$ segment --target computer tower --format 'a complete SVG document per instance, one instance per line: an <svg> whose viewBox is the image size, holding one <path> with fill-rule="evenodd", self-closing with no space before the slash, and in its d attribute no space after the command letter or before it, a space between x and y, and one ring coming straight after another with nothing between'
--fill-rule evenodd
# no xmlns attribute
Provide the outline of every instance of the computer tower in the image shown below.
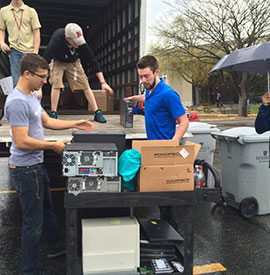
<svg viewBox="0 0 270 275"><path fill-rule="evenodd" d="M126 147L126 136L125 132L118 131L116 132L97 132L77 131L73 131L72 134L72 143L114 143L116 146L118 150L118 156L120 157L123 152L125 151Z"/></svg>
<svg viewBox="0 0 270 275"><path fill-rule="evenodd" d="M118 175L118 151L116 145L112 143L75 143L66 144L63 151L62 160L62 168L63 176L73 177L80 176L109 177L113 177Z"/></svg>
<svg viewBox="0 0 270 275"><path fill-rule="evenodd" d="M128 128L133 128L133 101L127 100L121 100L120 107L120 123L123 127Z"/></svg>

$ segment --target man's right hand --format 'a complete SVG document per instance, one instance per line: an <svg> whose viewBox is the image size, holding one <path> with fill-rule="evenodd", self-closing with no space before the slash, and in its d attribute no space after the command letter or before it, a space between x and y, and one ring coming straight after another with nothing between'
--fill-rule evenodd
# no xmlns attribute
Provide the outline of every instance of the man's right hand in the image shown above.
<svg viewBox="0 0 270 275"><path fill-rule="evenodd" d="M60 141L55 141L53 146L53 150L58 154L61 154L65 146L68 142L71 142L68 140L58 140Z"/></svg>
<svg viewBox="0 0 270 275"><path fill-rule="evenodd" d="M133 105L134 107L137 106L138 99L137 101L136 96L129 96L131 97L127 97L123 99L127 101L128 100L133 101Z"/></svg>
<svg viewBox="0 0 270 275"><path fill-rule="evenodd" d="M270 92L266 92L262 97L262 104L265 106L270 106Z"/></svg>
<svg viewBox="0 0 270 275"><path fill-rule="evenodd" d="M6 53L10 51L10 50L9 46L5 43L2 43L0 46L3 52Z"/></svg>

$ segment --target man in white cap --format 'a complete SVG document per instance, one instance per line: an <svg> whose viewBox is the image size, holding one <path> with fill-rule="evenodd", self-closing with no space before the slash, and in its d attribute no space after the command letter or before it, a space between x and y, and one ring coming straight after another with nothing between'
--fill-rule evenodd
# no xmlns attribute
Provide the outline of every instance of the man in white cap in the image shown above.
<svg viewBox="0 0 270 275"><path fill-rule="evenodd" d="M81 61L86 62L91 66L100 82L102 90L106 90L113 95L113 91L111 88L106 82L99 65L95 59L92 51L86 42L84 38L82 30L80 26L74 23L69 23L63 28L57 29L53 34L44 53L44 57L49 64L51 61L50 84L52 85L51 96L51 108L50 117L57 118L57 108L60 95L60 89L64 88L63 79L64 72L68 83L72 91L83 90L86 98L93 110L95 110L94 119L96 122L105 123L106 121L101 111L98 107L93 93L91 89L86 75L81 65Z"/></svg>

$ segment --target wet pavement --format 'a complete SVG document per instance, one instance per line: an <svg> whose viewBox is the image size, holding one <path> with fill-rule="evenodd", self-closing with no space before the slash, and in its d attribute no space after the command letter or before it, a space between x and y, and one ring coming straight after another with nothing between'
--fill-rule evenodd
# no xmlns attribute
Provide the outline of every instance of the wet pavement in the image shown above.
<svg viewBox="0 0 270 275"><path fill-rule="evenodd" d="M218 263L222 264L227 270L226 272L217 272L213 274L245 275L247 274L254 275L266 275L270 274L270 215L258 216L250 219L246 219L241 216L238 210L231 207L212 203L203 203L196 206L195 225L194 254L194 265L197 266ZM1 176L0 183L0 275L12 275L19 274L20 248L20 234L21 212L17 196L12 190L8 180L7 169L8 157L0 157L0 172ZM201 121L216 125L221 130L229 128L241 126L254 126L254 118L252 119L209 119ZM65 215L63 199L64 192L61 190L52 192L55 210L64 234L65 234ZM65 274L65 257L52 260L46 259L46 249L42 239L40 254L46 266L52 266L57 267L61 274ZM52 180L52 187L63 187L63 183L58 177L59 171L57 165L49 163L50 176ZM135 210L135 215L143 217L159 218L159 212L157 208L140 208ZM218 153L218 145L214 155L214 165L221 173L221 162ZM181 221L184 209L179 207L177 213L177 218L180 228L180 232L183 232ZM53 160L52 156L47 158Z"/></svg>

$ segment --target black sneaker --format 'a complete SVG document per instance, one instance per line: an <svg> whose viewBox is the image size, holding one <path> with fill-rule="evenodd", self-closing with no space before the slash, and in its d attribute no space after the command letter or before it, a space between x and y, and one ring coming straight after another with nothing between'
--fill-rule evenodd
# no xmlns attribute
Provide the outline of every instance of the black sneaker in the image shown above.
<svg viewBox="0 0 270 275"><path fill-rule="evenodd" d="M62 256L66 254L66 249L63 248L63 249L56 251L49 251L47 255L47 258L56 258Z"/></svg>
<svg viewBox="0 0 270 275"><path fill-rule="evenodd" d="M51 111L49 115L51 118L57 119L58 115L57 117L57 112L53 111Z"/></svg>
<svg viewBox="0 0 270 275"><path fill-rule="evenodd" d="M62 256L66 254L66 249L64 244L62 244L64 243L60 241L58 242L53 246L49 248L48 247L48 251L47 258L56 258Z"/></svg>
<svg viewBox="0 0 270 275"><path fill-rule="evenodd" d="M95 110L94 121L101 123L106 123L107 121L104 117L101 110L99 108L96 112Z"/></svg>

